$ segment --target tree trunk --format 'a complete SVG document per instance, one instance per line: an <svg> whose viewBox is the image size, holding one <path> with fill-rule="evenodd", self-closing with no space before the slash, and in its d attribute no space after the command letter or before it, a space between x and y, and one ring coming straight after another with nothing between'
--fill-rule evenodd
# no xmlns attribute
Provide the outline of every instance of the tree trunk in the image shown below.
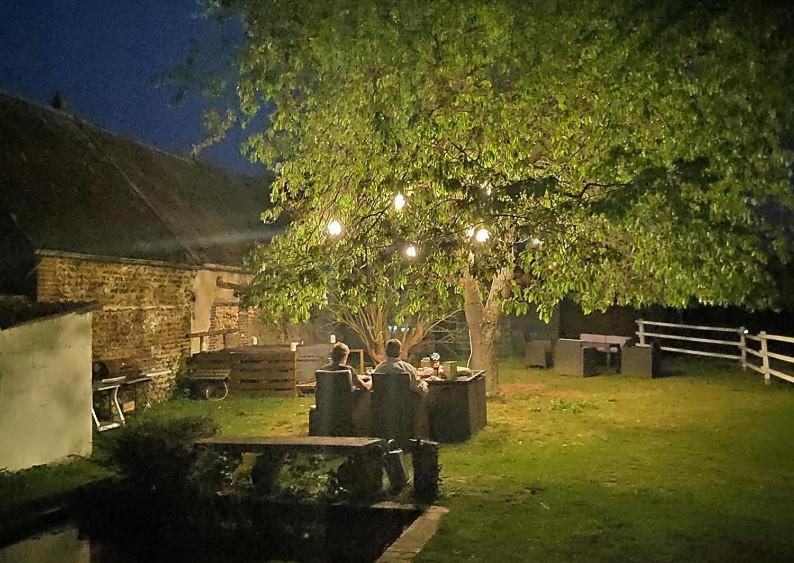
<svg viewBox="0 0 794 563"><path fill-rule="evenodd" d="M389 319L393 319L397 315L376 304L366 306L354 313L347 311L337 311L337 317L340 322L354 331L359 337L368 355L378 364L385 359L385 345L388 339L397 338L402 341L404 358L408 356L412 349L426 338L428 334L444 317L440 319L426 319L420 315L413 319L415 325L404 333L400 332L392 333L389 329Z"/></svg>
<svg viewBox="0 0 794 563"><path fill-rule="evenodd" d="M511 270L504 269L494 276L487 299L483 303L479 282L465 269L462 280L464 291L464 309L471 342L471 360L470 367L474 370L486 370L486 389L489 394L497 393L499 389L498 358L499 351L501 310L499 306L497 294L503 292L508 286L512 274Z"/></svg>

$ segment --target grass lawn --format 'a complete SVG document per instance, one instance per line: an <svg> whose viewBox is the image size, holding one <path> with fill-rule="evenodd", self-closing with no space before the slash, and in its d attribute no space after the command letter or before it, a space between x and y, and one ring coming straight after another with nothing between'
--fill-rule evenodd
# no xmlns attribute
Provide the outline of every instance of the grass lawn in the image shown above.
<svg viewBox="0 0 794 563"><path fill-rule="evenodd" d="M614 377L567 378L506 363L503 372L503 399L489 402L489 427L469 443L443 448L444 503L452 509L442 527L420 558L429 561L485 560L489 561L658 560L717 561L794 560L794 387L782 385L764 386L760 376L725 363L688 361L673 364L679 375L653 380Z"/></svg>
<svg viewBox="0 0 794 563"><path fill-rule="evenodd" d="M488 401L489 426L468 443L442 447L443 481L441 502L452 510L419 559L427 561L505 561L692 560L696 561L757 560L794 560L794 387L782 384L765 387L760 376L728 364L686 360L673 364L677 375L651 380L604 376L585 379L560 377L544 371L523 369L517 362L502 363L502 396ZM273 435L306 434L307 410L314 400L231 398L221 402L175 400L146 412L145 417L170 417L210 412L226 435ZM18 489L30 472L69 471L65 465L55 470L35 470L0 478L0 500L14 479ZM97 467L86 461L73 472L80 475ZM97 444L101 458L102 442L113 437L107 432Z"/></svg>

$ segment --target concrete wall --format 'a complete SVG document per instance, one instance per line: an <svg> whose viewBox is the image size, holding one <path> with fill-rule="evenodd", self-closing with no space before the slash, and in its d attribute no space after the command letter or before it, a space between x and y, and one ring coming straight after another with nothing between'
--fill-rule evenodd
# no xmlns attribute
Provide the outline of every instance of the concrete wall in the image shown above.
<svg viewBox="0 0 794 563"><path fill-rule="evenodd" d="M88 456L91 452L92 425L91 412L92 391L91 382L92 335L92 314L85 313L57 316L34 321L0 331L0 435L0 469L17 470L61 460L73 455Z"/></svg>

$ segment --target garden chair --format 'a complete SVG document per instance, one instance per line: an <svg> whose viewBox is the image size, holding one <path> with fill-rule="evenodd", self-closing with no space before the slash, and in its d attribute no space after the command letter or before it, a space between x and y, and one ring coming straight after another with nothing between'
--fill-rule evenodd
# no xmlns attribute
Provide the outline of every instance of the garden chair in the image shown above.
<svg viewBox="0 0 794 563"><path fill-rule="evenodd" d="M316 381L315 394L315 406L310 408L309 417L309 433L313 436L354 436L352 379L351 374L348 370L331 371L317 370L315 374Z"/></svg>

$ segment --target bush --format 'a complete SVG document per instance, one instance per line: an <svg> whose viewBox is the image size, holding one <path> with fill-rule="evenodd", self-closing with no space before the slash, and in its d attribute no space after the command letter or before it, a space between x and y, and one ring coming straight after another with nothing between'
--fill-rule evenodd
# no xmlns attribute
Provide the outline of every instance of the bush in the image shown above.
<svg viewBox="0 0 794 563"><path fill-rule="evenodd" d="M197 439L214 435L218 429L217 425L210 417L192 416L164 421L155 419L145 421L140 424L126 427L109 446L111 460L117 467L126 484L138 494L147 497L157 496L166 500L172 500L188 491L188 480L198 456L194 443Z"/></svg>

